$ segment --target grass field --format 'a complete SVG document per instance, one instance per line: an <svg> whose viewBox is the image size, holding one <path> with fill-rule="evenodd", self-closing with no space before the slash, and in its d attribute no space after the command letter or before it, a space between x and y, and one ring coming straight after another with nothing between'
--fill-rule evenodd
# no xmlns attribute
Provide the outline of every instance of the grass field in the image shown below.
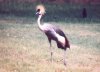
<svg viewBox="0 0 100 72"><path fill-rule="evenodd" d="M14 20L2 20L4 19L0 20L0 72L99 72L100 70L100 28L100 24L79 24L68 23L64 23L58 22L59 23L51 22L51 23L58 26L64 31L70 42L71 48L67 50L67 54L66 58L67 62L67 66L64 66L63 63L63 50L57 48L55 42L52 42L53 46L54 54L53 59L54 57L53 63L50 62L50 57L49 44L46 37L38 28L37 23L33 22L33 24L29 22L30 23L23 24L25 23L20 21Z"/></svg>

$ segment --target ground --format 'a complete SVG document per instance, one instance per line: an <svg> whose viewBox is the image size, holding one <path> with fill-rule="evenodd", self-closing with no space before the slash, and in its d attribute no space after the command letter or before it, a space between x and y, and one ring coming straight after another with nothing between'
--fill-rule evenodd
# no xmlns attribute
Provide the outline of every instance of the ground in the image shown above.
<svg viewBox="0 0 100 72"><path fill-rule="evenodd" d="M49 44L47 39L44 33L41 32L38 28L37 23L32 22L34 23L32 24L28 23L24 24L23 22L17 22L15 19L14 21L10 20L0 20L0 72L99 72L100 70L100 28L100 24L82 24L62 23L58 22L60 23L50 22L53 24L58 26L63 30L70 42L71 48L66 50L66 58L67 64L65 67L63 64L63 50L57 48L56 44L53 40L53 43L52 41L54 54L53 57L53 63L50 62L50 55Z"/></svg>

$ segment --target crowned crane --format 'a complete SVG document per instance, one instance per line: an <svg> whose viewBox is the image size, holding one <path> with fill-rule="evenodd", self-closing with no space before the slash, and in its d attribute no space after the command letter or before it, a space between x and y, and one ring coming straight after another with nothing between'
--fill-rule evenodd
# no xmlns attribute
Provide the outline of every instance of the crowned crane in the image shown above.
<svg viewBox="0 0 100 72"><path fill-rule="evenodd" d="M51 41L52 40L56 41L57 45L57 47L63 49L64 51L64 60L63 58L64 62L64 65L66 65L65 56L66 58L66 49L71 47L70 46L70 45L68 40L63 31L59 28L53 25L49 24L41 24L40 21L42 17L45 13L45 7L42 5L38 5L36 8L36 15L38 15L38 17L37 21L39 29L46 34L47 37L50 44L51 56L51 61L54 59L52 57L53 53L52 49L51 46L52 48Z"/></svg>

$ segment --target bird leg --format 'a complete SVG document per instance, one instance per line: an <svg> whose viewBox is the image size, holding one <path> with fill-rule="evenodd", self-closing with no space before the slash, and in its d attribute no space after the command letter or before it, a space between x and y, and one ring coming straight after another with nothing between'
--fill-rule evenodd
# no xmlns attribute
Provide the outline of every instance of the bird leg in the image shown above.
<svg viewBox="0 0 100 72"><path fill-rule="evenodd" d="M53 56L52 58L53 54L51 43L50 42L50 46L51 56L51 62L53 62Z"/></svg>
<svg viewBox="0 0 100 72"><path fill-rule="evenodd" d="M50 46L51 58L51 62L53 62L53 56L52 58L53 54L51 42L51 40L52 39L48 38L49 44L50 42Z"/></svg>
<svg viewBox="0 0 100 72"><path fill-rule="evenodd" d="M66 64L66 50L64 50L64 64L66 67L67 62Z"/></svg>

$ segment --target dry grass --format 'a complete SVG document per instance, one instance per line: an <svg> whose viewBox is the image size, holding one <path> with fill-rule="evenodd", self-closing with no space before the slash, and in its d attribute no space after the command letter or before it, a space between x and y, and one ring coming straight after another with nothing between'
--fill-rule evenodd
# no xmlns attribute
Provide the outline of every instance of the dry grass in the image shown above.
<svg viewBox="0 0 100 72"><path fill-rule="evenodd" d="M68 48L67 52L67 56L66 58L67 62L67 66L64 66L63 63L62 59L63 57L63 52L62 50L57 48L55 42L51 43L53 44L54 55L54 59L53 63L50 62L50 58L49 45L46 37L38 28L36 24L37 23L29 24L24 24L16 23L16 21L8 21L2 20L4 21L0 21L0 72L99 72L100 70L100 33L99 24L62 24L60 23L57 25L61 27L70 41L71 45L71 49L69 50ZM55 24L57 23L52 23Z"/></svg>

